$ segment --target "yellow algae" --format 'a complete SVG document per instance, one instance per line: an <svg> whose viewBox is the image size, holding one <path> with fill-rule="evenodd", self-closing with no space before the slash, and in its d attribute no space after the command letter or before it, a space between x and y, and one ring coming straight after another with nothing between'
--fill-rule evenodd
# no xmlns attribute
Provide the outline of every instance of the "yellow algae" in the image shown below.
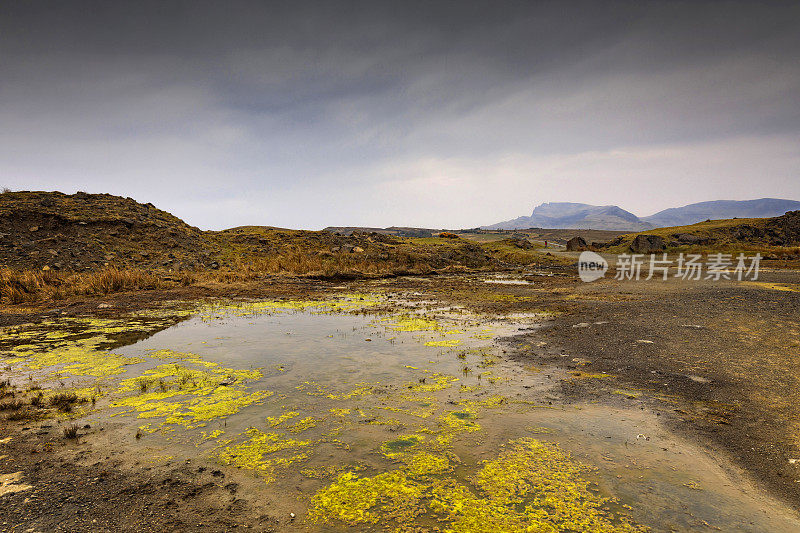
<svg viewBox="0 0 800 533"><path fill-rule="evenodd" d="M438 422L449 431L462 432L462 431L471 432L480 430L480 425L474 421L477 417L476 411L469 407L456 411L451 411L439 417Z"/></svg>
<svg viewBox="0 0 800 533"><path fill-rule="evenodd" d="M201 432L201 441L205 441L210 440L217 439L225 433L225 431L220 429L217 429L208 434L207 435L205 431Z"/></svg>
<svg viewBox="0 0 800 533"><path fill-rule="evenodd" d="M387 326L396 331L412 332L423 331L432 331L439 330L441 327L436 321L418 317L413 317L408 315L404 315L399 317L392 323Z"/></svg>
<svg viewBox="0 0 800 533"><path fill-rule="evenodd" d="M357 386L349 392L337 393L331 392L324 386L318 383L306 381L294 388L301 390L305 390L308 395L315 396L323 396L329 399L340 400L347 400L367 395L372 393L374 385L362 383L356 384Z"/></svg>
<svg viewBox="0 0 800 533"><path fill-rule="evenodd" d="M300 415L299 411L290 411L285 413L284 413L277 417L267 417L266 422L272 427L276 427L280 425L284 422Z"/></svg>
<svg viewBox="0 0 800 533"><path fill-rule="evenodd" d="M223 464L251 470L258 475L264 478L267 483L276 480L276 469L287 467L296 462L306 460L309 455L301 449L311 445L312 441L304 441L288 438L284 435L279 433L265 433L255 428L249 428L246 433L249 438L245 442L226 447L219 452L217 459ZM286 456L273 456L273 454L289 451Z"/></svg>
<svg viewBox="0 0 800 533"><path fill-rule="evenodd" d="M418 392L433 392L445 389L450 387L452 383L459 380L459 378L438 373L435 373L416 383L410 382L406 384L406 388Z"/></svg>
<svg viewBox="0 0 800 533"><path fill-rule="evenodd" d="M26 358L26 366L32 370L39 370L49 368L57 369L62 372L67 372L75 376L92 376L98 378L105 378L125 372L123 367L143 362L141 358L123 356L100 350L97 347L108 340L104 337L96 336L71 342L64 346L56 346L45 352L40 352L35 350L15 351L15 355Z"/></svg>
<svg viewBox="0 0 800 533"><path fill-rule="evenodd" d="M317 420L313 417L306 417L293 424L288 425L287 428L290 432L294 433L298 433L317 426Z"/></svg>
<svg viewBox="0 0 800 533"><path fill-rule="evenodd" d="M327 466L316 468L305 468L300 470L300 473L304 476L311 479L323 479L331 477L349 469L350 468L340 465L325 465Z"/></svg>
<svg viewBox="0 0 800 533"><path fill-rule="evenodd" d="M227 316L249 316L263 314L308 311L315 313L353 312L380 305L384 298L374 294L347 294L336 298L317 300L270 300L252 301L223 304L218 303L205 306L199 310L199 315L202 320L206 321L223 318Z"/></svg>
<svg viewBox="0 0 800 533"><path fill-rule="evenodd" d="M372 477L359 478L353 471L341 474L335 483L317 493L312 500L312 508L309 514L309 520L328 522L336 520L352 525L376 523L384 517L382 512L373 509L380 504L391 519L407 522L412 520L424 511L420 505L426 486L406 477L402 472L396 471L382 473Z"/></svg>
<svg viewBox="0 0 800 533"><path fill-rule="evenodd" d="M431 341L425 342L425 346L436 347L453 347L457 346L461 344L461 339L449 339L447 340L435 341Z"/></svg>
<svg viewBox="0 0 800 533"><path fill-rule="evenodd" d="M634 399L640 397L642 392L620 389L613 391L613 394L624 396L630 399Z"/></svg>
<svg viewBox="0 0 800 533"><path fill-rule="evenodd" d="M219 387L207 396L195 399L185 406L186 413L177 413L167 419L166 423L176 423L192 427L201 427L200 423L219 418L224 418L238 412L243 408L260 402L275 393L268 391L258 391L249 393L244 391L232 389L228 387Z"/></svg>
<svg viewBox="0 0 800 533"><path fill-rule="evenodd" d="M386 405L379 407L381 409L408 415L420 418L427 418L437 411L438 407L434 403L428 402L419 402L417 406L407 407L401 407L394 405Z"/></svg>
<svg viewBox="0 0 800 533"><path fill-rule="evenodd" d="M336 416L343 417L350 414L351 413L351 409L345 408L332 408L328 410L330 411L329 412Z"/></svg>
<svg viewBox="0 0 800 533"><path fill-rule="evenodd" d="M248 392L239 388L244 379L230 379L239 371L219 367L211 371L191 369L174 363L161 365L147 371L141 376L121 381L119 392L139 391L140 393L114 401L112 407L132 408L126 412L136 412L138 418L164 418L163 423L180 425L189 428L201 427L208 421L229 416L252 404L259 403L274 393L270 391Z"/></svg>
<svg viewBox="0 0 800 533"><path fill-rule="evenodd" d="M770 290L783 291L796 292L800 292L800 284L772 283L768 282L746 281L741 284L748 286L761 288Z"/></svg>
<svg viewBox="0 0 800 533"><path fill-rule="evenodd" d="M435 475L439 475L453 471L453 467L450 460L443 455L422 451L411 454L405 454L404 461L407 465L407 469L410 476L415 477L419 477Z"/></svg>
<svg viewBox="0 0 800 533"><path fill-rule="evenodd" d="M466 401L458 402L462 405L473 408L477 407L486 408L497 408L508 403L508 398L504 396L496 395L482 400L476 401Z"/></svg>
<svg viewBox="0 0 800 533"><path fill-rule="evenodd" d="M330 399L341 400L350 399L367 395L372 393L373 387L372 385L364 385L357 387L349 392L337 394L331 393L326 394L326 397Z"/></svg>
<svg viewBox="0 0 800 533"><path fill-rule="evenodd" d="M610 533L637 532L645 530L629 522L626 517L613 515L604 508L612 501L591 491L589 482L582 477L589 469L574 460L555 445L545 444L533 439L520 439L515 441L494 460L485 462L475 477L465 483L452 477L442 478L454 471L446 456L424 452L394 454L402 457L403 467L369 477L360 477L352 471L340 475L335 482L317 492L312 499L309 520L328 524L343 523L350 526L381 523L386 527L393 523L397 531L414 531L421 525L416 521L421 515L442 523L442 531L453 533L471 533L481 531L518 531L555 533L561 531L592 531Z"/></svg>

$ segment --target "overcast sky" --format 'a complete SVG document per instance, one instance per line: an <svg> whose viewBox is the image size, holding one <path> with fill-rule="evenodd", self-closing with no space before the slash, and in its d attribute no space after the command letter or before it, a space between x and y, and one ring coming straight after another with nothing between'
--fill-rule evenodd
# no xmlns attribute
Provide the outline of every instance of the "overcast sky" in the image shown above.
<svg viewBox="0 0 800 533"><path fill-rule="evenodd" d="M329 225L472 227L526 215L540 202L557 201L615 204L641 216L706 199L800 198L800 3L706 2L453 2L181 2L151 2L1 2L0 7L0 184L14 189L107 192L150 202L206 230L249 224L316 229Z"/></svg>

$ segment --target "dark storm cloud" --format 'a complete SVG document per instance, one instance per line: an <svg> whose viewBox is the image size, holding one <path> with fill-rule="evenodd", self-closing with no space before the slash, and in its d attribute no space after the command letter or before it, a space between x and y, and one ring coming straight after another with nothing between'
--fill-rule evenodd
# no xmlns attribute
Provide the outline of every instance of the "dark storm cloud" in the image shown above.
<svg viewBox="0 0 800 533"><path fill-rule="evenodd" d="M534 202L560 200L618 203L641 214L672 204L724 197L800 196L797 142L800 137L800 9L796 3L706 2L557 2L313 2L8 2L0 14L0 177L14 188L109 191L151 201L204 227L251 223L314 227L330 224L383 224L473 225L527 212ZM671 194L657 193L666 179L673 183ZM519 192L510 200L501 192L509 189ZM690 190L680 190L698 179L703 182Z"/></svg>

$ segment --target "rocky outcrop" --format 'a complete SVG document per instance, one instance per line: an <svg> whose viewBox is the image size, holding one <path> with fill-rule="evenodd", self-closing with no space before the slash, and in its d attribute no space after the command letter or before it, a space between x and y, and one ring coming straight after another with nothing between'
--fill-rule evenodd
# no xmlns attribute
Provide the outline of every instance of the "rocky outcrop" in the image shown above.
<svg viewBox="0 0 800 533"><path fill-rule="evenodd" d="M588 250L588 246L586 242L582 237L577 236L568 240L566 244L566 251L583 251Z"/></svg>
<svg viewBox="0 0 800 533"><path fill-rule="evenodd" d="M649 235L641 234L636 236L630 246L630 249L633 253L642 254L654 253L664 251L666 248L664 238L656 235Z"/></svg>

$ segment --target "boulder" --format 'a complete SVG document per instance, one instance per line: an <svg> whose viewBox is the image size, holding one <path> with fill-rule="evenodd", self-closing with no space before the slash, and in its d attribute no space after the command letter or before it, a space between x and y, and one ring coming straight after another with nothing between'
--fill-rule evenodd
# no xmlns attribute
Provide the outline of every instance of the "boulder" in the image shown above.
<svg viewBox="0 0 800 533"><path fill-rule="evenodd" d="M688 244L701 244L704 240L702 237L695 235L687 233L683 233L674 235L679 243Z"/></svg>
<svg viewBox="0 0 800 533"><path fill-rule="evenodd" d="M634 253L643 254L659 252L665 250L666 246L663 238L655 235L645 235L641 234L636 236L630 246L630 250Z"/></svg>
<svg viewBox="0 0 800 533"><path fill-rule="evenodd" d="M566 251L583 251L588 250L588 246L586 242L582 237L577 236L568 240L566 244Z"/></svg>

